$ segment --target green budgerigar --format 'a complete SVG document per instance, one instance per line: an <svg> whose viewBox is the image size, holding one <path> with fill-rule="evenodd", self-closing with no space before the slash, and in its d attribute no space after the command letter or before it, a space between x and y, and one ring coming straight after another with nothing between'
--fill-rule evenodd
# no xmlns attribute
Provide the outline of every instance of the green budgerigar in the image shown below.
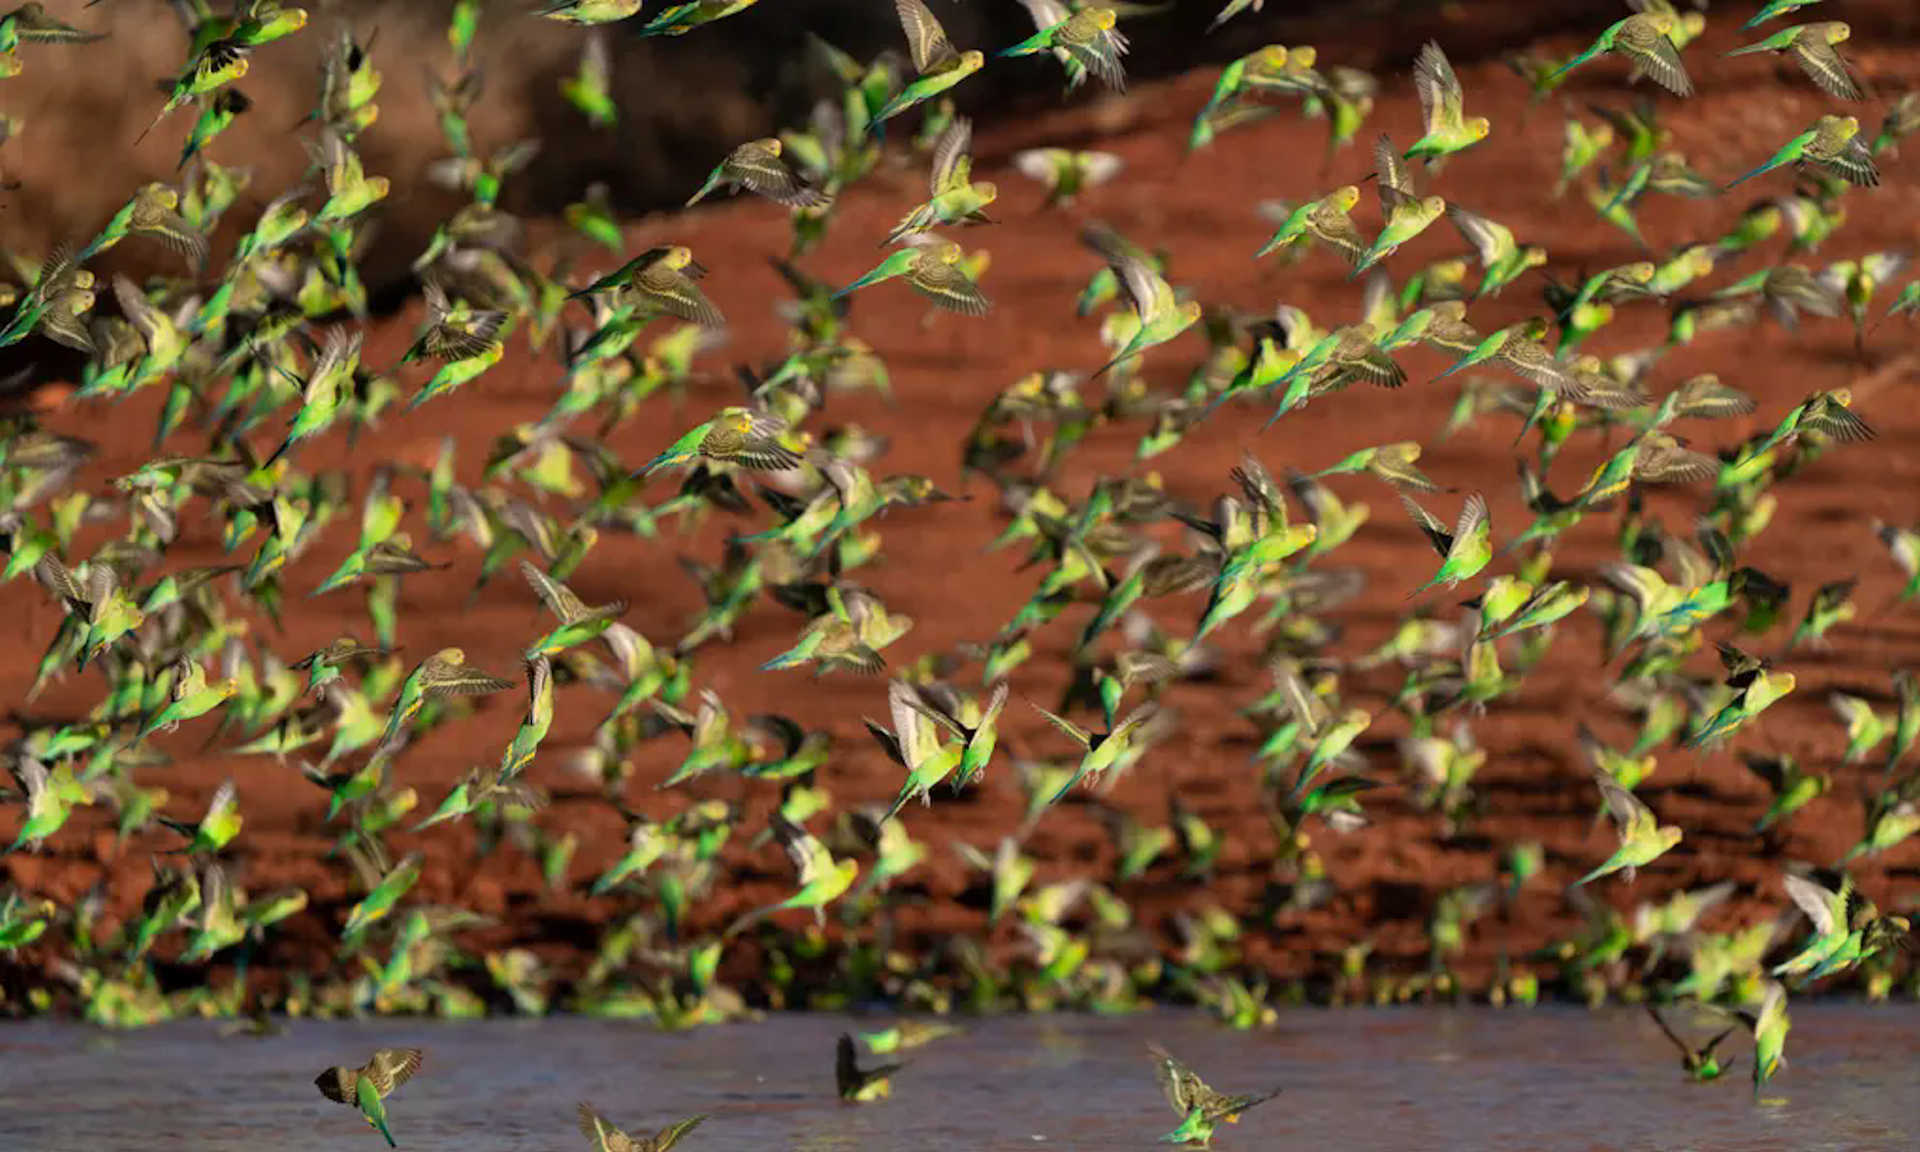
<svg viewBox="0 0 1920 1152"><path fill-rule="evenodd" d="M1451 532L1402 490L1398 494L1405 510L1442 558L1443 562L1437 573L1427 582L1407 595L1409 599L1441 584L1451 588L1479 573L1492 559L1492 524L1484 496L1476 492L1467 497L1456 525Z"/></svg>
<svg viewBox="0 0 1920 1152"><path fill-rule="evenodd" d="M1822 115L1812 126L1785 144L1762 165L1736 178L1726 186L1730 189L1748 180L1789 164L1810 166L1858 186L1873 187L1879 184L1879 172L1873 156L1860 136L1860 125L1857 117Z"/></svg>
<svg viewBox="0 0 1920 1152"><path fill-rule="evenodd" d="M1409 171L1384 132L1376 142L1375 154L1378 191L1384 219L1383 229L1349 274L1350 279L1394 253L1401 246L1423 232L1446 211L1446 200L1436 195L1418 197Z"/></svg>
<svg viewBox="0 0 1920 1152"><path fill-rule="evenodd" d="M645 0L555 0L536 10L536 14L553 20L580 25L593 25L611 23L626 19L638 14Z"/></svg>
<svg viewBox="0 0 1920 1152"><path fill-rule="evenodd" d="M1595 777L1608 811L1615 823L1620 842L1616 851L1603 863L1576 881L1578 886L1617 871L1622 873L1628 883L1632 883L1638 869L1664 854L1680 842L1684 833L1677 825L1660 825L1650 808L1610 775L1596 773Z"/></svg>
<svg viewBox="0 0 1920 1152"><path fill-rule="evenodd" d="M1733 50L1727 55L1735 56L1764 52L1788 55L1827 93L1841 100L1858 101L1864 97L1836 46L1850 38L1851 27L1843 21L1827 21L1794 26L1776 33L1757 43Z"/></svg>
<svg viewBox="0 0 1920 1152"><path fill-rule="evenodd" d="M1670 36L1680 27L1677 16L1670 11L1662 12L1638 12L1611 25L1584 51L1560 67L1553 75L1560 76L1598 55L1610 52L1621 56L1633 65L1633 77L1646 76L1676 96L1687 97L1694 91L1690 78Z"/></svg>
<svg viewBox="0 0 1920 1152"><path fill-rule="evenodd" d="M1078 783L1089 775L1099 776L1115 766L1132 748L1133 742L1143 725L1152 720L1159 710L1157 704L1148 702L1138 706L1104 732L1091 732L1035 704L1031 706L1057 728L1082 747L1084 754L1071 777L1059 787L1049 803L1058 803Z"/></svg>
<svg viewBox="0 0 1920 1152"><path fill-rule="evenodd" d="M1742 25L1742 31L1747 30L1777 17L1820 2L1820 0L1767 0L1758 12Z"/></svg>
<svg viewBox="0 0 1920 1152"><path fill-rule="evenodd" d="M772 414L757 412L745 407L728 407L713 418L687 432L634 475L643 478L663 468L689 465L701 459L762 471L785 471L799 467L800 457L779 442L778 437L786 428L785 422Z"/></svg>
<svg viewBox="0 0 1920 1152"><path fill-rule="evenodd" d="M1191 1068L1156 1044L1149 1044L1149 1052L1154 1064L1156 1078L1169 1105L1182 1119L1181 1125L1174 1131L1160 1138L1161 1142L1208 1146L1215 1127L1220 1122L1237 1123L1244 1112L1278 1095L1278 1088L1266 1092L1246 1095L1229 1095L1212 1088Z"/></svg>
<svg viewBox="0 0 1920 1152"><path fill-rule="evenodd" d="M836 1041L835 1068L836 1091L841 1099L850 1103L863 1103L891 1095L891 1075L905 1066L903 1062L888 1063L866 1068L860 1066L855 1042L850 1034L842 1033Z"/></svg>
<svg viewBox="0 0 1920 1152"><path fill-rule="evenodd" d="M1116 28L1118 13L1112 8L1092 5L1070 10L1056 0L1023 0L1036 22L1051 21L1025 40L1000 52L1001 57L1025 56L1050 51L1063 58L1068 68L1069 87L1077 87L1090 72L1113 90L1122 92L1126 84L1121 58L1128 50L1128 39Z"/></svg>
<svg viewBox="0 0 1920 1152"><path fill-rule="evenodd" d="M398 1147L389 1127L385 1099L419 1072L423 1058L422 1050L415 1048L379 1049L362 1067L336 1066L323 1071L314 1081L325 1098L341 1104L357 1107L368 1124L380 1132L390 1147Z"/></svg>
<svg viewBox="0 0 1920 1152"><path fill-rule="evenodd" d="M1105 258L1131 304L1138 323L1133 335L1116 355L1094 374L1096 378L1148 348L1171 340L1198 322L1203 308L1197 301L1180 302L1169 284L1154 268L1148 256L1106 225L1094 223L1081 230L1081 242Z"/></svg>
<svg viewBox="0 0 1920 1152"><path fill-rule="evenodd" d="M930 168L930 198L904 216L885 239L883 243L897 243L942 224L955 226L991 222L984 210L997 199L997 185L988 181L973 181L971 174L971 121L965 117L955 117L941 132L933 145Z"/></svg>
<svg viewBox="0 0 1920 1152"><path fill-rule="evenodd" d="M744 188L778 204L791 208L810 208L822 204L826 198L786 164L783 158L783 144L778 137L767 137L746 142L734 148L711 172L704 183L685 204L691 208L716 188Z"/></svg>
<svg viewBox="0 0 1920 1152"><path fill-rule="evenodd" d="M1423 112L1425 134L1402 154L1405 159L1434 159L1461 151L1485 139L1490 132L1490 121L1484 117L1465 117L1463 108L1464 94L1456 74L1438 43L1429 40L1416 60L1414 74L1416 90Z"/></svg>
<svg viewBox="0 0 1920 1152"><path fill-rule="evenodd" d="M1717 1056L1717 1049L1732 1033L1738 1025L1723 1030L1698 1046L1690 1044L1680 1037L1659 1010L1650 1003L1645 1008L1659 1029L1681 1054L1683 1071L1695 1082L1709 1082L1717 1079L1731 1067L1732 1060L1723 1064Z"/></svg>
<svg viewBox="0 0 1920 1152"><path fill-rule="evenodd" d="M781 901L745 913L726 928L724 936L731 937L766 916L789 908L806 908L812 910L816 926L825 924L825 906L841 896L850 888L859 871L859 863L853 859L837 860L820 840L776 811L771 818L772 831L796 868L798 884L794 894Z"/></svg>
<svg viewBox="0 0 1920 1152"><path fill-rule="evenodd" d="M984 316L992 305L963 267L967 256L959 244L938 240L928 232L905 236L906 247L891 254L873 269L834 293L832 298L839 299L861 288L895 277L904 277L909 285L937 307L969 316Z"/></svg>
<svg viewBox="0 0 1920 1152"><path fill-rule="evenodd" d="M909 108L927 101L950 89L984 65L984 54L978 50L958 51L951 42L941 24L922 0L895 0L896 13L907 39L916 78L886 102L871 118L870 129L878 133L885 121Z"/></svg>

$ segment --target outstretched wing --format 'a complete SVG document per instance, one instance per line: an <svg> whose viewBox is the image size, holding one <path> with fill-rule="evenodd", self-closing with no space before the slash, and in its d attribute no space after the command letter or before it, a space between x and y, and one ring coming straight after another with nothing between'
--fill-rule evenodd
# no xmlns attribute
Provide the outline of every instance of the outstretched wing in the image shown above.
<svg viewBox="0 0 1920 1152"><path fill-rule="evenodd" d="M1604 801L1623 838L1642 822L1651 821L1653 817L1650 809L1631 792L1609 776L1599 775L1597 781Z"/></svg>
<svg viewBox="0 0 1920 1152"><path fill-rule="evenodd" d="M321 1093L328 1099L340 1104L353 1105L357 1104L354 1091L357 1076L354 1069L341 1066L335 1066L324 1071L316 1077L315 1083Z"/></svg>
<svg viewBox="0 0 1920 1152"><path fill-rule="evenodd" d="M938 20L921 0L895 0L896 11L908 41L911 57L917 72L923 75L955 58L958 54Z"/></svg>
<svg viewBox="0 0 1920 1152"><path fill-rule="evenodd" d="M431 698L488 694L513 688L513 683L467 665L444 660L437 655L429 658L422 672L421 687L423 694Z"/></svg>
<svg viewBox="0 0 1920 1152"><path fill-rule="evenodd" d="M1113 270L1139 318L1144 322L1152 318L1163 299L1170 302L1172 298L1171 290L1157 272L1152 269L1144 253L1111 228L1097 223L1086 226L1081 233L1082 242L1101 255Z"/></svg>
<svg viewBox="0 0 1920 1152"><path fill-rule="evenodd" d="M1399 498L1408 515L1427 538L1435 549L1444 559L1452 548L1454 538L1441 523L1404 492L1399 492Z"/></svg>
<svg viewBox="0 0 1920 1152"><path fill-rule="evenodd" d="M1150 1043L1147 1048L1153 1058L1156 1078L1169 1105L1176 1113L1185 1116L1194 1105L1192 1087L1198 1079L1193 1072L1159 1045Z"/></svg>
<svg viewBox="0 0 1920 1152"><path fill-rule="evenodd" d="M1817 935L1826 936L1835 932L1837 927L1836 908L1844 903L1844 897L1809 879L1788 873L1783 879L1786 891L1795 904L1807 915Z"/></svg>
<svg viewBox="0 0 1920 1152"><path fill-rule="evenodd" d="M1383 213L1390 215L1399 204L1417 199L1417 194L1409 171L1387 134L1383 133L1377 138L1374 152L1375 168Z"/></svg>
<svg viewBox="0 0 1920 1152"><path fill-rule="evenodd" d="M1417 94L1425 114L1426 130L1429 134L1456 130L1461 126L1463 99L1462 89L1449 61L1438 43L1429 40L1416 60L1414 77Z"/></svg>
<svg viewBox="0 0 1920 1152"><path fill-rule="evenodd" d="M798 874L798 886L804 888L818 878L826 875L833 868L833 860L827 848L815 837L777 811L772 817L771 824L774 834L794 865Z"/></svg>
<svg viewBox="0 0 1920 1152"><path fill-rule="evenodd" d="M687 1134L707 1119L707 1114L699 1114L674 1123L660 1130L654 1138L652 1144L652 1152L667 1152Z"/></svg>
<svg viewBox="0 0 1920 1152"><path fill-rule="evenodd" d="M1452 546L1458 546L1459 542L1473 539L1481 530L1485 524L1489 513L1485 498L1481 493L1476 492L1468 495L1456 525Z"/></svg>
<svg viewBox="0 0 1920 1152"><path fill-rule="evenodd" d="M1480 262L1484 266L1491 266L1516 249L1517 243L1511 230L1495 221L1462 208L1456 204L1449 202L1446 209L1449 218L1467 241L1475 248Z"/></svg>
<svg viewBox="0 0 1920 1152"><path fill-rule="evenodd" d="M608 1152L623 1152L634 1147L634 1143L625 1132L611 1124L587 1103L583 1101L578 1104L578 1120L580 1131L591 1142L595 1152L604 1149Z"/></svg>
<svg viewBox="0 0 1920 1152"><path fill-rule="evenodd" d="M361 1073L371 1082L382 1097L389 1095L413 1077L421 1067L423 1060L423 1050L415 1048L383 1049L376 1051Z"/></svg>
<svg viewBox="0 0 1920 1152"><path fill-rule="evenodd" d="M930 189L935 196L967 183L970 175L971 120L961 115L955 118L942 132L935 142L931 155Z"/></svg>
<svg viewBox="0 0 1920 1152"><path fill-rule="evenodd" d="M1031 706L1063 733L1080 744L1083 748L1090 747L1092 735L1077 725L1030 701Z"/></svg>
<svg viewBox="0 0 1920 1152"><path fill-rule="evenodd" d="M1692 1050L1685 1042L1671 1027L1662 1015L1652 1004L1645 1004L1647 1013L1654 1021L1660 1030L1676 1048L1685 1056L1692 1056Z"/></svg>

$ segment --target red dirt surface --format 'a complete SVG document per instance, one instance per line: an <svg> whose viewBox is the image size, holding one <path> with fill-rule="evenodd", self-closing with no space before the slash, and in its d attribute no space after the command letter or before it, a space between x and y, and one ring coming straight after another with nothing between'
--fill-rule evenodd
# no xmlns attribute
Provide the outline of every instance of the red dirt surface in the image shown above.
<svg viewBox="0 0 1920 1152"><path fill-rule="evenodd" d="M1187 156L1185 134L1215 77L1212 70L982 134L979 167L1002 187L996 225L959 238L992 251L989 317L921 323L923 303L896 283L861 292L850 323L887 363L896 399L836 394L818 426L857 424L892 439L878 471L920 471L969 501L890 513L883 557L855 577L916 623L889 662L988 639L1035 587L1013 552L982 553L1004 522L990 485L959 470L960 437L995 392L1034 369L1089 370L1106 360L1094 320L1074 317L1072 297L1099 262L1074 241L1081 219L1104 219L1139 244L1172 252L1172 281L1206 303L1260 313L1288 301L1329 327L1357 314L1359 291L1325 252L1289 268L1251 258L1271 229L1253 210L1262 197L1302 200L1367 173L1366 148L1345 151L1322 177L1323 126L1286 112ZM1579 924L1562 890L1612 850L1573 732L1579 720L1624 744L1631 723L1608 702L1595 620L1583 611L1564 623L1547 661L1473 727L1490 758L1475 780L1483 812L1458 839L1407 801L1393 744L1405 723L1384 708L1401 670L1343 673L1346 696L1382 717L1359 745L1384 787L1365 798L1371 826L1350 835L1311 832L1335 891L1320 908L1256 919L1272 884L1273 835L1257 801L1253 726L1235 713L1270 685L1246 617L1218 633L1219 676L1169 690L1177 730L1103 798L1078 794L1043 819L1024 846L1041 863L1036 883L1109 873L1114 854L1098 808L1107 803L1158 822L1173 792L1227 838L1211 881L1183 882L1170 861L1117 890L1164 941L1174 912L1213 903L1248 918L1247 961L1281 978L1327 973L1343 944L1371 937L1377 967L1408 972L1426 965L1426 920L1441 890L1496 878L1500 850L1528 839L1545 845L1547 868L1503 914L1479 920L1454 968L1473 984ZM1820 582L1858 575L1863 619L1834 630L1830 650L1776 655L1800 687L1731 746L1792 754L1837 781L1766 846L1749 831L1767 798L1733 753L1666 750L1643 795L1687 840L1630 886L1609 878L1592 891L1620 907L1727 878L1741 887L1709 924L1753 922L1786 906L1779 878L1785 861L1832 862L1858 837L1875 770L1840 766L1841 732L1824 699L1836 687L1885 702L1892 669L1920 666L1920 619L1911 607L1883 611L1900 581L1869 522L1920 522L1920 409L1912 402L1920 349L1899 323L1875 333L1869 364L1856 363L1846 322L1813 320L1791 335L1773 324L1705 337L1659 364L1654 390L1709 369L1760 399L1755 417L1685 428L1698 448L1728 445L1775 420L1811 389L1851 386L1878 439L1836 449L1780 486L1776 521L1741 557L1793 587L1791 621ZM1397 394L1354 388L1260 430L1264 408L1229 406L1151 464L1174 496L1205 509L1244 449L1275 471L1322 468L1363 445L1418 439L1430 476L1489 496L1498 541L1525 523L1513 480L1512 421L1488 418L1444 441L1437 434L1456 393L1429 349L1400 353L1412 382ZM565 891L547 892L532 858L508 847L477 863L465 825L392 835L391 849L427 857L413 900L466 906L499 922L466 938L479 947L530 946L565 978L591 960L595 928L634 908L636 897L587 898L585 886L623 850L621 817L563 766L608 704L570 686L530 779L553 796L537 823L579 836ZM311 894L309 911L274 930L255 968L322 973L355 888L316 790L290 765L201 751L197 725L159 741L177 760L149 778L169 789L168 815L193 820L222 779L235 779L247 824L231 867L250 891L299 884ZM1056 703L1083 608L1035 636L1036 657L1016 672L998 759L979 788L902 817L932 855L900 884L893 944L913 951L962 932L1021 947L1011 924L989 929L981 893L950 846L991 846L1020 823L1015 759L1065 758L1070 748L1020 698ZM1563 123L1558 99L1528 111L1523 86L1496 60L1460 67L1472 112L1493 118L1495 140L1448 162L1433 189L1551 249L1557 276L1634 260L1639 252L1571 195L1550 200ZM660 398L610 439L622 459L639 462L739 392L729 366L781 355L780 282L766 259L785 250L787 223L778 208L746 199L630 228L629 251L667 240L694 248L732 335L680 407ZM719 691L735 715L777 710L835 738L822 781L840 807L891 799L900 776L863 731L861 717L885 715L882 681L754 671L793 640L800 618L768 601L695 657L694 685ZM1811 85L1760 58L1720 59L1735 42L1723 26L1686 54L1700 95L1659 101L1677 149L1722 179L1750 167L1831 106ZM560 372L514 343L507 361L451 399L391 416L349 456L337 435L301 449L302 470L349 468L358 493L376 463L429 464L443 435L458 438L460 480L475 483L490 439L549 408ZM506 675L545 619L511 573L465 604L478 556L466 540L427 550L455 567L407 581L400 636L410 660L455 643L479 666ZM1387 637L1435 558L1381 484L1351 476L1331 482L1374 516L1325 566L1360 568L1368 590L1332 615L1346 629L1333 654L1353 658ZM674 557L717 558L721 524L680 539L603 538L570 583L588 603L629 599L625 621L659 643L681 636L701 601ZM0 860L5 882L68 904L102 883L109 924L140 907L151 855L178 842L157 828L116 849L105 805L79 813L42 853ZM523 697L506 692L414 742L393 768L428 811L470 765L494 763L521 716ZM923 188L918 161L847 194L830 240L805 266L828 282L847 282L879 259L875 244ZM356 591L303 599L352 544L349 514L289 570L286 626L271 645L290 659L365 623ZM1884 167L1882 187L1848 196L1849 223L1810 263L1920 242L1920 192L1912 150ZM144 461L159 399L151 390L119 407L48 407L47 425L100 442L79 483L94 489ZM1067 140L1120 153L1127 171L1067 211L1040 211L1040 192L1005 166L1014 148ZM760 829L776 789L705 778L673 793L655 790L686 748L673 736L640 749L625 802L658 818L704 795L745 798L744 829ZM695 928L708 929L789 890L791 875L777 847L728 846L729 880L695 908ZM1656 200L1640 216L1656 250L1721 234L1751 200L1785 190L1783 172L1713 201ZM61 610L24 580L9 588L0 699L21 700ZM1093 432L1053 486L1079 499L1097 474L1139 474L1136 423ZM1860 887L1887 907L1913 900L1920 840L1856 867ZM1882 94L1920 81L1920 50L1856 37L1849 55ZM1613 509L1574 529L1556 557L1556 576L1585 577L1613 553ZM1418 108L1405 74L1389 79L1363 137L1417 135ZM1591 343L1603 355L1660 340L1665 310L1637 304ZM1472 311L1483 332L1538 310L1535 278ZM221 558L212 527L195 506L169 565L205 565ZM1568 84L1569 98L1623 100L1621 66L1599 60ZM1462 246L1443 222L1388 262L1398 276ZM101 691L93 670L45 693L35 713L81 712ZM1192 334L1149 356L1149 378L1176 388L1201 345ZM418 305L370 334L366 360L388 364L412 338ZM1654 493L1647 504L1678 532L1705 506L1701 490ZM1568 493L1602 455L1583 437L1555 467L1553 487ZM1202 606L1198 596L1151 603L1152 616L1185 632ZM1779 257L1778 242L1715 273L1715 287ZM755 949L730 951L722 976L752 978ZM1469 589L1422 598L1444 617ZM50 953L30 947L9 963L34 970ZM0 835L11 837L20 809L0 808ZM1880 98L1859 114L1871 129L1886 105ZM535 248L563 241L542 225ZM1355 217L1372 226L1371 191Z"/></svg>

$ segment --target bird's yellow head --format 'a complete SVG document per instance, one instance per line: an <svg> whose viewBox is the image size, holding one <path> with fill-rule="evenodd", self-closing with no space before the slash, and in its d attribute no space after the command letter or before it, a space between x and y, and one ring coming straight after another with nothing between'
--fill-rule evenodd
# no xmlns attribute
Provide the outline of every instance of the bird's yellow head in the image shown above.
<svg viewBox="0 0 1920 1152"><path fill-rule="evenodd" d="M993 202L997 197L997 185L992 182L977 182L974 186L975 192L986 202Z"/></svg>
<svg viewBox="0 0 1920 1152"><path fill-rule="evenodd" d="M74 272L72 279L75 287L85 289L93 287L96 282L94 273L90 270L82 268Z"/></svg>
<svg viewBox="0 0 1920 1152"><path fill-rule="evenodd" d="M1491 128L1490 121L1484 117L1473 117L1466 121L1465 126L1472 137L1477 140L1484 139L1489 135Z"/></svg>
<svg viewBox="0 0 1920 1152"><path fill-rule="evenodd" d="M943 264L954 264L960 261L964 256L964 250L959 244L950 242L941 246L937 252L937 259Z"/></svg>
<svg viewBox="0 0 1920 1152"><path fill-rule="evenodd" d="M1655 274L1656 268L1652 262L1640 261L1627 266L1622 271L1623 277L1634 283L1644 284L1650 281Z"/></svg>
<svg viewBox="0 0 1920 1152"><path fill-rule="evenodd" d="M1544 266L1547 261L1549 254L1543 247L1536 245L1526 245L1522 251L1522 257L1523 267L1532 268Z"/></svg>
<svg viewBox="0 0 1920 1152"><path fill-rule="evenodd" d="M1852 400L1851 388L1841 387L1831 390L1828 394L1832 401L1842 407L1850 407Z"/></svg>
<svg viewBox="0 0 1920 1152"><path fill-rule="evenodd" d="M1201 305L1194 301L1189 301L1181 307L1181 315L1184 321L1189 324L1195 323L1200 319L1203 310Z"/></svg>
<svg viewBox="0 0 1920 1152"><path fill-rule="evenodd" d="M1285 67L1289 56L1288 49L1282 45L1274 44L1261 48L1255 55L1254 66L1261 69L1277 71Z"/></svg>
<svg viewBox="0 0 1920 1152"><path fill-rule="evenodd" d="M1825 38L1828 44L1836 44L1849 40L1851 33L1850 25L1842 21L1833 21L1828 23L1825 32Z"/></svg>
<svg viewBox="0 0 1920 1152"><path fill-rule="evenodd" d="M1096 27L1103 31L1112 29L1117 24L1117 13L1114 9L1103 8L1094 10L1093 21Z"/></svg>
<svg viewBox="0 0 1920 1152"><path fill-rule="evenodd" d="M1715 261L1712 249L1706 245L1697 245L1688 252L1686 256L1689 270L1696 275L1706 275L1712 271Z"/></svg>
<svg viewBox="0 0 1920 1152"><path fill-rule="evenodd" d="M1445 211L1446 204L1443 198L1437 195L1431 195L1422 199L1421 204L1424 212L1436 217Z"/></svg>
<svg viewBox="0 0 1920 1152"><path fill-rule="evenodd" d="M768 137L754 142L757 147L776 157L782 155L783 143L778 137Z"/></svg>
<svg viewBox="0 0 1920 1152"><path fill-rule="evenodd" d="M237 678L227 678L214 686L214 691L219 698L226 699L231 697L239 691L240 683Z"/></svg>
<svg viewBox="0 0 1920 1152"><path fill-rule="evenodd" d="M453 665L463 665L466 660L465 652L459 647L449 647L441 650L437 653L435 658L440 662Z"/></svg>
<svg viewBox="0 0 1920 1152"><path fill-rule="evenodd" d="M1311 46L1303 46L1289 52L1287 56L1288 65L1293 69L1302 71L1312 68L1317 60L1317 50Z"/></svg>
<svg viewBox="0 0 1920 1152"><path fill-rule="evenodd" d="M411 551L412 545L410 532L400 531L388 536L388 542L398 548Z"/></svg>
<svg viewBox="0 0 1920 1152"><path fill-rule="evenodd" d="M376 176L368 179L367 185L374 194L376 199L383 198L389 194L391 185L389 178L382 176Z"/></svg>
<svg viewBox="0 0 1920 1152"><path fill-rule="evenodd" d="M1335 190L1327 199L1341 211L1350 211L1357 203L1360 197L1360 189L1355 185L1346 185Z"/></svg>
<svg viewBox="0 0 1920 1152"><path fill-rule="evenodd" d="M968 50L960 56L960 65L963 70L969 72L978 70L984 63L984 53L979 50Z"/></svg>
<svg viewBox="0 0 1920 1152"><path fill-rule="evenodd" d="M1665 12L1650 15L1649 23L1652 28L1663 36L1670 36L1676 29L1677 25L1673 14Z"/></svg>
<svg viewBox="0 0 1920 1152"><path fill-rule="evenodd" d="M661 263L668 268L677 270L685 267L692 262L693 255L690 249L684 246L674 246L669 248L661 259Z"/></svg>
<svg viewBox="0 0 1920 1152"><path fill-rule="evenodd" d="M1422 447L1416 442L1409 441L1398 445L1405 461L1416 461L1421 457Z"/></svg>
<svg viewBox="0 0 1920 1152"><path fill-rule="evenodd" d="M250 68L250 60L246 57L240 57L232 64L232 73L234 78L238 79L246 76Z"/></svg>

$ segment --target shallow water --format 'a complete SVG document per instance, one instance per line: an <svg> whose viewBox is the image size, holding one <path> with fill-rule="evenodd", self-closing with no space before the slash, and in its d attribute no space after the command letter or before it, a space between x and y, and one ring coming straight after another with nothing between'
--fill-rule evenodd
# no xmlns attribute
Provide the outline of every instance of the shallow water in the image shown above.
<svg viewBox="0 0 1920 1152"><path fill-rule="evenodd" d="M1748 1045L1729 1039L1741 1062L1721 1084L1688 1084L1664 1040L1638 1011L1427 1009L1286 1012L1271 1032L1238 1034L1191 1013L1162 1012L1122 1019L1064 1016L968 1021L967 1032L910 1053L891 1100L855 1108L834 1098L830 1052L837 1032L885 1026L885 1018L797 1015L671 1035L632 1023L577 1019L469 1022L294 1022L276 1038L223 1037L217 1024L189 1021L126 1035L40 1022L0 1027L0 1148L10 1152L297 1152L381 1147L352 1111L322 1099L311 1080L326 1064L361 1061L378 1045L423 1046L425 1069L389 1103L401 1148L499 1152L585 1148L574 1122L575 1101L586 1098L616 1123L638 1132L699 1111L712 1118L680 1146L690 1150L931 1150L1148 1148L1177 1122L1161 1100L1142 1045L1157 1039L1228 1091L1284 1086L1283 1095L1216 1135L1215 1148L1531 1150L1678 1149L1799 1152L1908 1149L1920 1144L1920 1013L1913 1006L1795 1005L1788 1066L1759 1104L1746 1081Z"/></svg>

